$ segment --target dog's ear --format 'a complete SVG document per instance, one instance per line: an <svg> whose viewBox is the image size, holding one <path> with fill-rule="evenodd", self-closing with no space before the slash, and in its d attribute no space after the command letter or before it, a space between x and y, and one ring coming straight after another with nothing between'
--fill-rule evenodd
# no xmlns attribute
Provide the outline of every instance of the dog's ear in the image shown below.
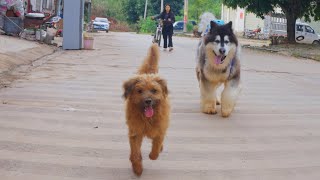
<svg viewBox="0 0 320 180"><path fill-rule="evenodd" d="M232 31L232 21L231 21L225 25L228 29Z"/></svg>
<svg viewBox="0 0 320 180"><path fill-rule="evenodd" d="M123 98L126 99L127 99L130 93L131 93L135 86L139 81L137 78L132 78L130 79L125 82L124 81L123 88L124 92L123 94Z"/></svg>
<svg viewBox="0 0 320 180"><path fill-rule="evenodd" d="M166 80L160 78L156 80L159 85L160 83L160 85L162 89L162 91L165 97L169 94L168 87L167 89L167 84Z"/></svg>
<svg viewBox="0 0 320 180"><path fill-rule="evenodd" d="M210 32L211 34L217 29L219 25L213 21L210 21Z"/></svg>

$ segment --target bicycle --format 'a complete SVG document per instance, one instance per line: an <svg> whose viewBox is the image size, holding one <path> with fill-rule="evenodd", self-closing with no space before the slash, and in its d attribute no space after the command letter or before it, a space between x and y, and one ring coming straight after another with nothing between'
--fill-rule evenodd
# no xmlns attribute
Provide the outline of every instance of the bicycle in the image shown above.
<svg viewBox="0 0 320 180"><path fill-rule="evenodd" d="M160 47L162 32L162 20L158 19L160 20L156 20L158 21L156 31L153 38L152 42L155 43L157 43L159 47Z"/></svg>

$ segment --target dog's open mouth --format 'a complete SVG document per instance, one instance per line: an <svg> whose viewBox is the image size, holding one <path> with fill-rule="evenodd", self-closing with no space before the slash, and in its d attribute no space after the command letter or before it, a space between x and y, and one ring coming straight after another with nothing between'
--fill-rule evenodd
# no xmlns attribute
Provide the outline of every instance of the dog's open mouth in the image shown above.
<svg viewBox="0 0 320 180"><path fill-rule="evenodd" d="M153 107L152 106L148 106L144 108L144 113L147 118L149 118L153 117L154 113Z"/></svg>
<svg viewBox="0 0 320 180"><path fill-rule="evenodd" d="M221 55L217 56L215 56L215 64L218 65L223 63L226 57L227 56Z"/></svg>

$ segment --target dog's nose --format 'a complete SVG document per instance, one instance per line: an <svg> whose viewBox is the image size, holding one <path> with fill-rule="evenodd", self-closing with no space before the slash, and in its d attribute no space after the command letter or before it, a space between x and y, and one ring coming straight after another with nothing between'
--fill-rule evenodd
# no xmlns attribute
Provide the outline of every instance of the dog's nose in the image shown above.
<svg viewBox="0 0 320 180"><path fill-rule="evenodd" d="M225 48L220 48L219 51L221 54L225 54L226 51Z"/></svg>
<svg viewBox="0 0 320 180"><path fill-rule="evenodd" d="M146 99L145 102L146 105L152 105L152 100L150 99Z"/></svg>

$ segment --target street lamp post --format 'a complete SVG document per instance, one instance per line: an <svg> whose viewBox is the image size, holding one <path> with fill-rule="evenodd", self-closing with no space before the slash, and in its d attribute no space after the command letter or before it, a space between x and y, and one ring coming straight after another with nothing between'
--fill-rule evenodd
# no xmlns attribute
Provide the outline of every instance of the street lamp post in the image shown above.
<svg viewBox="0 0 320 180"><path fill-rule="evenodd" d="M147 9L148 0L146 0L145 5L144 18L145 19L146 19Z"/></svg>
<svg viewBox="0 0 320 180"><path fill-rule="evenodd" d="M160 13L164 12L163 11L163 7L164 9L163 5L164 7L164 0L161 0L161 8Z"/></svg>
<svg viewBox="0 0 320 180"><path fill-rule="evenodd" d="M184 23L183 32L187 32L187 28L188 14L188 0L184 0Z"/></svg>

